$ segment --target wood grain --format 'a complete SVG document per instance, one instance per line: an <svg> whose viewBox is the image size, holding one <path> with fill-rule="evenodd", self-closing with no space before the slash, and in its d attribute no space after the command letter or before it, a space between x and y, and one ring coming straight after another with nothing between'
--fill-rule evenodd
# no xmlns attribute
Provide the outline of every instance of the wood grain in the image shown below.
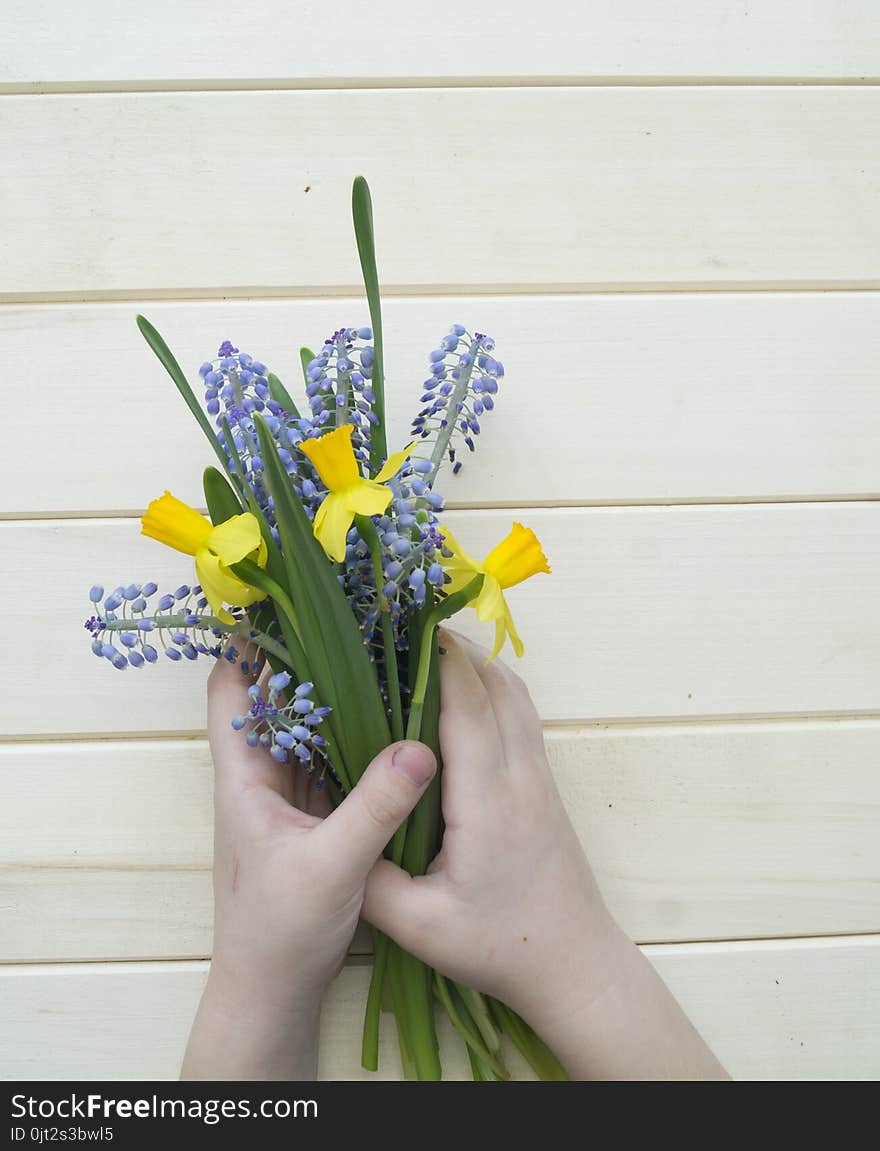
<svg viewBox="0 0 880 1151"><path fill-rule="evenodd" d="M880 721L870 720L550 730L546 745L562 795L614 915L638 942L880 931L880 842L876 834L880 797L876 765L880 748ZM211 763L205 742L152 740L71 744L0 745L0 899L4 925L0 962L191 958L211 954Z"/></svg>
<svg viewBox="0 0 880 1151"><path fill-rule="evenodd" d="M880 936L854 938L658 946L646 948L647 954L729 1072L738 1079L872 1079L880 1075ZM175 1079L206 969L204 963L140 964L5 967L0 973L0 1018L6 1040L0 1048L0 1077L19 1079ZM329 991L323 1013L319 1076L325 1080L370 1078L359 1066L360 1032L370 968L348 966ZM398 1079L401 1073L389 1018L382 1019L379 1078ZM440 1027L445 1074L451 1079L469 1078L462 1052L446 1025ZM510 1063L517 1078L528 1077L520 1062L511 1056Z"/></svg>
<svg viewBox="0 0 880 1151"><path fill-rule="evenodd" d="M548 0L539 7L517 0L505 5L503 20L495 7L476 8L462 0L448 0L441 8L395 0L378 0L369 7L346 5L342 32L339 11L308 0L263 2L256 20L251 10L197 0L181 5L168 0L156 0L146 9L122 7L107 0L83 0L75 19L51 0L8 0L0 40L0 81L6 86L49 87L109 85L149 88L179 84L206 86L384 83L401 80L494 83L515 78L518 83L559 78L801 77L814 79L877 76L880 26L876 7L867 0L822 0L809 6L808 19L797 0L767 0L752 9L723 0L684 0L662 14L651 0L602 0L581 6L566 0Z"/></svg>
<svg viewBox="0 0 880 1151"><path fill-rule="evenodd" d="M0 250L0 297L6 300L134 293L233 295L345 292L361 282L349 223L351 178L363 172L372 186L381 279L391 294L434 291L734 287L877 287L880 238L880 89L867 87L526 88L21 96L4 97L0 146L17 160L0 174L0 198L17 227L4 230Z"/></svg>
<svg viewBox="0 0 880 1151"><path fill-rule="evenodd" d="M440 485L452 506L665 502L859 497L880 492L875 453L880 431L876 376L880 352L880 293L747 293L389 299L385 305L389 443L403 444L418 404L428 353L455 320L492 334L507 371L495 413L485 418L476 456ZM198 365L227 338L265 361L299 395L298 345L317 346L342 324L359 324L367 315L363 299L337 300L8 306L0 310L0 340L28 364L33 381L25 403L11 405L5 417L10 430L0 468L0 516L140 512L162 485L197 501L210 448L133 324L140 309L157 325L196 384Z"/></svg>

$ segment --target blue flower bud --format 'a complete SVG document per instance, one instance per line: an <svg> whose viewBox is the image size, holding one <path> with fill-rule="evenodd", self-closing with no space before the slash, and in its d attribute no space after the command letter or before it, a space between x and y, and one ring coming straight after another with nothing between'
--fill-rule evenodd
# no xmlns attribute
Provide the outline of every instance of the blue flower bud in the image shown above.
<svg viewBox="0 0 880 1151"><path fill-rule="evenodd" d="M147 606L146 599L140 597L132 601L132 611L137 612L141 612L145 611Z"/></svg>
<svg viewBox="0 0 880 1151"><path fill-rule="evenodd" d="M136 668L143 666L144 662L144 657L140 652L135 650L130 652L128 656L129 663Z"/></svg>
<svg viewBox="0 0 880 1151"><path fill-rule="evenodd" d="M441 563L435 562L428 568L427 579L432 585L438 587L443 585L445 581L444 577L444 573Z"/></svg>
<svg viewBox="0 0 880 1151"><path fill-rule="evenodd" d="M300 724L291 727L291 734L296 740L303 741L309 740L311 738L311 734L308 728Z"/></svg>
<svg viewBox="0 0 880 1151"><path fill-rule="evenodd" d="M198 652L192 643L188 642L184 646L182 650L185 657L190 660L196 660L198 657Z"/></svg>
<svg viewBox="0 0 880 1151"><path fill-rule="evenodd" d="M432 491L428 491L424 498L431 508L435 510L441 510L444 503L444 497L439 493Z"/></svg>
<svg viewBox="0 0 880 1151"><path fill-rule="evenodd" d="M113 666L119 670L125 670L128 666L128 661L125 655L120 652L118 652L112 660Z"/></svg>
<svg viewBox="0 0 880 1151"><path fill-rule="evenodd" d="M382 593L386 598L391 598L396 594L397 586L395 583L390 581L383 586Z"/></svg>
<svg viewBox="0 0 880 1151"><path fill-rule="evenodd" d="M93 585L89 591L89 598L92 603L98 603L104 597L104 588L99 585Z"/></svg>
<svg viewBox="0 0 880 1151"><path fill-rule="evenodd" d="M362 367L367 368L371 367L373 365L375 356L373 347L366 347L361 350L361 354L360 356Z"/></svg>
<svg viewBox="0 0 880 1151"><path fill-rule="evenodd" d="M313 710L314 706L312 702L308 699L296 698L293 703L293 709L297 714L308 715Z"/></svg>
<svg viewBox="0 0 880 1151"><path fill-rule="evenodd" d="M165 593L158 602L158 611L167 611L174 605L174 596Z"/></svg>
<svg viewBox="0 0 880 1151"><path fill-rule="evenodd" d="M408 586L414 590L417 588L424 585L426 576L424 570L421 568L415 568L410 574L408 581Z"/></svg>
<svg viewBox="0 0 880 1151"><path fill-rule="evenodd" d="M122 598L114 593L106 598L104 605L105 609L108 612L113 611L119 607L122 602Z"/></svg>
<svg viewBox="0 0 880 1151"><path fill-rule="evenodd" d="M115 647L109 643L103 643L101 647L101 654L107 659L112 661L117 653Z"/></svg>
<svg viewBox="0 0 880 1151"><path fill-rule="evenodd" d="M282 763L287 763L288 759L287 753L283 747L274 742L270 748L270 755L276 760Z"/></svg>
<svg viewBox="0 0 880 1151"><path fill-rule="evenodd" d="M371 340L373 334L371 328L366 326L357 329L357 335L360 339L367 340Z"/></svg>
<svg viewBox="0 0 880 1151"><path fill-rule="evenodd" d="M123 599L130 601L136 599L140 593L140 588L134 584L129 584L123 591Z"/></svg>
<svg viewBox="0 0 880 1151"><path fill-rule="evenodd" d="M414 472L424 474L428 474L432 469L431 461L426 459L417 459L412 461L412 467Z"/></svg>
<svg viewBox="0 0 880 1151"><path fill-rule="evenodd" d="M103 649L104 645L102 641L98 639L94 639L91 644L91 649L96 656L103 657L104 653Z"/></svg>
<svg viewBox="0 0 880 1151"><path fill-rule="evenodd" d="M293 747L295 742L294 738L290 732L284 731L282 730L275 733L275 742L284 748L289 749Z"/></svg>
<svg viewBox="0 0 880 1151"><path fill-rule="evenodd" d="M174 597L177 601L183 599L189 596L191 590L188 585L182 585L174 592Z"/></svg>
<svg viewBox="0 0 880 1151"><path fill-rule="evenodd" d="M145 644L143 648L143 654L146 660L151 663L157 662L158 654L157 650L151 644Z"/></svg>
<svg viewBox="0 0 880 1151"><path fill-rule="evenodd" d="M249 747L254 748L258 746L260 737L256 731L250 729L245 738L245 742Z"/></svg>
<svg viewBox="0 0 880 1151"><path fill-rule="evenodd" d="M309 761L311 758L311 752L304 744L297 744L294 749L294 754L300 761L305 762Z"/></svg>
<svg viewBox="0 0 880 1151"><path fill-rule="evenodd" d="M166 656L172 660L176 662L181 659L181 655L179 650L175 648L167 648L165 651Z"/></svg>
<svg viewBox="0 0 880 1151"><path fill-rule="evenodd" d="M282 671L269 677L268 686L269 691L273 693L278 693L286 689L291 681L291 676L286 671Z"/></svg>
<svg viewBox="0 0 880 1151"><path fill-rule="evenodd" d="M251 684L247 690L247 694L250 699L256 701L261 697L260 685L256 684Z"/></svg>
<svg viewBox="0 0 880 1151"><path fill-rule="evenodd" d="M314 686L311 681L305 681L299 684L295 690L295 696L298 698L302 698L311 694Z"/></svg>
<svg viewBox="0 0 880 1151"><path fill-rule="evenodd" d="M208 362L204 362L199 369L199 375L204 379L213 369L212 363Z"/></svg>
<svg viewBox="0 0 880 1151"><path fill-rule="evenodd" d="M460 324L456 323L451 325L450 332L458 337L460 337L466 334L466 328Z"/></svg>
<svg viewBox="0 0 880 1151"><path fill-rule="evenodd" d="M391 579L396 579L401 573L403 569L402 564L395 560L387 566L385 574Z"/></svg>
<svg viewBox="0 0 880 1151"><path fill-rule="evenodd" d="M134 647L137 643L138 638L136 634L132 632L123 632L120 636L120 640L123 645L129 648Z"/></svg>

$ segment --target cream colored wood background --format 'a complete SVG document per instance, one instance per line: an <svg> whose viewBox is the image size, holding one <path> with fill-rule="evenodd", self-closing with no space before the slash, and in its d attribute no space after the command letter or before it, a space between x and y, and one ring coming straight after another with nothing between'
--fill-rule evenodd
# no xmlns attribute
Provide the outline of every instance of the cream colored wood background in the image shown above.
<svg viewBox="0 0 880 1151"><path fill-rule="evenodd" d="M646 0L438 6L394 0L332 8L307 0L258 6L160 0L146 7L88 0L72 11L58 0L9 0L0 29L0 326L6 361L0 495L0 591L8 610L0 689L0 1067L3 1077L174 1077L210 950L210 764L203 738L203 669L163 667L121 677L91 657L81 626L89 582L188 577L186 562L138 536L136 515L165 485L195 502L206 456L188 416L133 326L136 310L151 315L191 372L227 335L294 381L297 348L365 315L348 215L351 176L362 171L373 190L387 317L392 438L403 435L429 350L453 319L494 333L508 376L476 457L447 486L452 522L478 550L517 515L540 531L556 573L513 593L528 652L522 664L546 724L551 763L609 901L738 1078L876 1078L880 1073L880 356L880 9L868 0L775 0L749 7L726 0L685 0L670 10ZM355 1078L367 959L361 939L325 1007L321 1075ZM400 1074L390 1034L385 1033L382 1075ZM449 1050L449 1077L465 1074L460 1056Z"/></svg>

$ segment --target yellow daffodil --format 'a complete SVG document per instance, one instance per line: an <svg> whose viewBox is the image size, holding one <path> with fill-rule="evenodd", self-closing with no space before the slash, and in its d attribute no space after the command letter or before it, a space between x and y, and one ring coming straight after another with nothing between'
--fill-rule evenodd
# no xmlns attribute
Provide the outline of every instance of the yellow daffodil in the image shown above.
<svg viewBox="0 0 880 1151"><path fill-rule="evenodd" d="M440 529L444 537L444 547L453 553L450 559L443 558L444 567L452 580L445 589L450 595L462 589L478 574L485 576L481 589L470 605L476 609L478 620L485 621L494 620L496 626L495 643L488 662L495 659L501 650L508 634L517 656L521 656L524 650L522 642L516 631L503 591L538 573L550 574L551 570L535 533L515 522L511 531L486 557L481 563L468 556L445 526Z"/></svg>
<svg viewBox="0 0 880 1151"><path fill-rule="evenodd" d="M195 557L196 574L213 612L226 623L233 622L233 616L222 607L224 603L244 607L264 598L266 593L243 582L229 570L230 566L248 558L263 568L267 559L267 549L256 518L251 512L234 516L216 527L194 509L166 491L162 497L152 501L142 519L142 533L181 552Z"/></svg>
<svg viewBox="0 0 880 1151"><path fill-rule="evenodd" d="M318 438L308 439L299 445L329 490L316 513L313 526L314 534L330 557L341 563L345 558L347 533L356 515L381 515L391 501L392 493L385 485L401 468L412 446L391 455L374 479L362 479L351 441L353 425L345 424Z"/></svg>

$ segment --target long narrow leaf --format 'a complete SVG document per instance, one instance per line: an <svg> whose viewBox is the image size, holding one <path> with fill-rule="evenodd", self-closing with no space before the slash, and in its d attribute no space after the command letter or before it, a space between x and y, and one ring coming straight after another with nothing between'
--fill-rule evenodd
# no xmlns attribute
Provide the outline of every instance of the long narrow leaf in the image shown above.
<svg viewBox="0 0 880 1151"><path fill-rule="evenodd" d="M203 486L207 507L213 524L217 525L242 512L241 504L237 495L224 476L215 468L209 465L203 473Z"/></svg>
<svg viewBox="0 0 880 1151"><path fill-rule="evenodd" d="M385 416L384 361L382 321L370 190L366 180L362 175L354 179L352 194L352 210L355 233L373 331L374 359L371 389L375 397L373 409L379 421L371 430L371 467L375 473L387 456Z"/></svg>
<svg viewBox="0 0 880 1151"><path fill-rule="evenodd" d="M300 418L300 413L296 404L278 377L273 373L268 373L268 377L269 390L271 398L281 405L288 413L298 419Z"/></svg>
<svg viewBox="0 0 880 1151"><path fill-rule="evenodd" d="M315 681L321 695L336 699L335 726L351 779L355 782L373 757L390 742L388 721L376 673L350 605L334 569L314 535L312 525L293 489L265 420L258 414L255 419L264 466L264 477L273 501L292 598L297 605L305 649L310 658L317 651L322 670L314 673L326 682Z"/></svg>
<svg viewBox="0 0 880 1151"><path fill-rule="evenodd" d="M217 455L225 471L230 472L228 462L207 416L192 390L178 362L162 337L151 323L143 315L137 315L136 320L139 329L147 342L165 368Z"/></svg>

